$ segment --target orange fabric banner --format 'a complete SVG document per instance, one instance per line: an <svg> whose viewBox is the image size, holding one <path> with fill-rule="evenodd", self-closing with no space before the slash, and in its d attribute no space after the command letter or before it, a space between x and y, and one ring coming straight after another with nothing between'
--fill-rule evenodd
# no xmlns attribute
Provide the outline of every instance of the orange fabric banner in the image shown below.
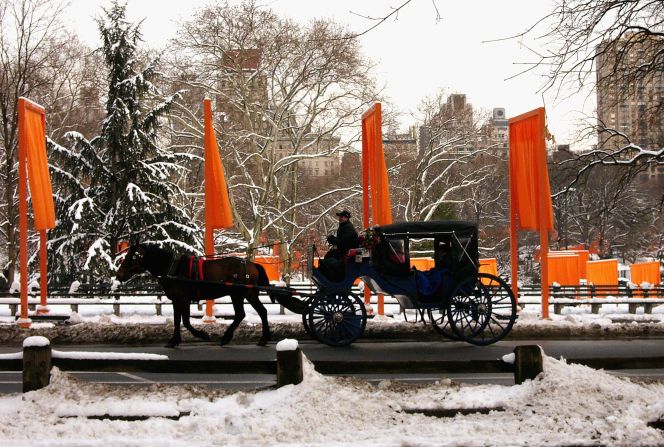
<svg viewBox="0 0 664 447"><path fill-rule="evenodd" d="M371 225L383 225L392 223L391 204L387 171L384 155L382 140L382 119L381 104L377 103L362 115L362 137L363 163L367 163L367 168L363 167L363 189L365 193L370 189L371 199ZM364 176L364 169L368 171ZM365 204L365 212L368 209Z"/></svg>
<svg viewBox="0 0 664 447"><path fill-rule="evenodd" d="M426 271L434 268L435 262L433 258L427 257L422 258L410 258L411 268L415 268L420 271Z"/></svg>
<svg viewBox="0 0 664 447"><path fill-rule="evenodd" d="M644 282L646 282L652 285L657 285L661 283L660 274L660 263L657 261L652 261L650 262L636 263L630 265L630 274L631 276L630 281L638 286Z"/></svg>
<svg viewBox="0 0 664 447"><path fill-rule="evenodd" d="M559 255L548 255L548 285L551 285L555 282L562 286L578 286L580 283L579 268L578 269L579 256L575 254L563 255L557 254Z"/></svg>
<svg viewBox="0 0 664 447"><path fill-rule="evenodd" d="M45 110L40 106L25 98L18 98L18 115L19 145L23 148L27 158L28 179L34 215L34 225L36 230L45 230L55 227L55 213L51 183L46 152L45 117Z"/></svg>
<svg viewBox="0 0 664 447"><path fill-rule="evenodd" d="M539 108L508 120L509 131L510 234L510 256L512 287L514 295L518 298L518 259L517 228L539 231L541 252L543 257L541 265L542 303L542 319L549 319L548 256L548 232L553 230L553 215L546 157L545 138L545 108Z"/></svg>
<svg viewBox="0 0 664 447"><path fill-rule="evenodd" d="M497 266L497 262L496 258L485 258L483 259L479 259L479 266L478 273L485 273L493 275L498 276ZM495 282L488 278L482 278L481 280L483 284L488 285Z"/></svg>
<svg viewBox="0 0 664 447"><path fill-rule="evenodd" d="M264 256L256 256L253 261L263 266L265 270L268 277L269 281L281 281L281 268L280 268L282 264L278 256L272 256L266 255Z"/></svg>
<svg viewBox="0 0 664 447"><path fill-rule="evenodd" d="M586 265L589 259L589 250L559 250L557 251L550 251L549 254L553 256L558 255L565 255L574 254L578 255L578 267L580 278L587 279L587 269ZM536 252L536 259L538 255Z"/></svg>
<svg viewBox="0 0 664 447"><path fill-rule="evenodd" d="M539 108L533 111L509 120L509 144L510 174L515 190L509 193L514 194L516 209L520 229L535 230L542 228L553 231L553 217L550 186L546 158L545 137L545 113L543 108ZM544 206L543 212L544 220L540 222L539 209Z"/></svg>
<svg viewBox="0 0 664 447"><path fill-rule="evenodd" d="M587 261L587 280L589 285L601 286L610 285L618 285L618 263L617 259L606 259L608 260Z"/></svg>
<svg viewBox="0 0 664 447"><path fill-rule="evenodd" d="M497 266L497 262L496 258L485 258L483 259L479 259L479 266L478 273L484 273L491 274L495 276L498 276Z"/></svg>
<svg viewBox="0 0 664 447"><path fill-rule="evenodd" d="M205 132L204 136L205 150L205 217L206 227L211 230L221 228L227 228L233 226L231 205L229 199L223 166L220 158L216 139L213 126L212 116L211 99L204 99L204 118Z"/></svg>

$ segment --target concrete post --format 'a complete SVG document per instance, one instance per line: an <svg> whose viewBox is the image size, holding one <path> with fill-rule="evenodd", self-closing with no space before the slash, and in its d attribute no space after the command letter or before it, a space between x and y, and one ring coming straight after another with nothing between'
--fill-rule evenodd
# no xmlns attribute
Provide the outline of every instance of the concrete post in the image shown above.
<svg viewBox="0 0 664 447"><path fill-rule="evenodd" d="M515 384L520 384L527 380L532 380L536 378L539 373L543 372L542 358L540 346L535 345L522 345L516 347L514 351L515 355L515 365L514 376Z"/></svg>
<svg viewBox="0 0 664 447"><path fill-rule="evenodd" d="M48 386L50 380L51 360L51 349L49 340L41 336L33 336L25 339L23 343L23 392L33 391Z"/></svg>
<svg viewBox="0 0 664 447"><path fill-rule="evenodd" d="M302 353L297 341L292 339L284 339L277 344L277 386L280 387L291 384L297 385L303 381L303 370Z"/></svg>

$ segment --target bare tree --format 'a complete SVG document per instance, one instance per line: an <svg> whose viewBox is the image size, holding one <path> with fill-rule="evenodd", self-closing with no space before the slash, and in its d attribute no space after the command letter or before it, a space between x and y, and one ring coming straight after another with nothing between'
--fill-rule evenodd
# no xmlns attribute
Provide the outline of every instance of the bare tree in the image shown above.
<svg viewBox="0 0 664 447"><path fill-rule="evenodd" d="M481 155L486 153L486 148L481 148L479 139L480 131L479 122L483 120L481 114L474 113L472 109L465 101L465 95L448 95L440 92L433 97L424 99L419 107L421 128L419 153L413 159L392 168L392 172L398 172L396 188L397 198L395 207L405 220L427 220L458 217L461 207L467 200L466 194L474 186L481 184L492 171L491 166L474 163Z"/></svg>
<svg viewBox="0 0 664 447"><path fill-rule="evenodd" d="M183 24L173 46L172 63L174 67L172 78L198 92L204 92L215 100L216 108L216 123L234 210L234 221L241 234L249 243L249 250L258 245L262 234L269 233L292 246L337 205L358 194L361 171L357 175L358 183L332 186L323 192L303 187L305 173L301 168L306 161L323 158L338 162L339 157L358 136L360 114L379 97L370 76L372 65L361 54L356 40L339 38L348 35L344 28L327 20L317 20L304 27L282 18L252 2L230 7L224 1L199 10L191 20ZM174 124L174 132L194 148L202 141L200 107L183 106L179 118ZM203 98L188 98L195 104Z"/></svg>
<svg viewBox="0 0 664 447"><path fill-rule="evenodd" d="M9 276L10 284L13 278L18 249L17 172L15 163L17 146L17 101L20 96L30 97L43 102L48 108L53 104L67 100L71 93L68 88L67 82L74 63L66 56L68 51L75 51L77 45L71 45L73 39L63 31L59 20L63 12L63 7L61 3L42 0L6 0L0 2L0 159L2 166L0 173L0 186L2 197L0 202L1 236L5 249L2 254Z"/></svg>

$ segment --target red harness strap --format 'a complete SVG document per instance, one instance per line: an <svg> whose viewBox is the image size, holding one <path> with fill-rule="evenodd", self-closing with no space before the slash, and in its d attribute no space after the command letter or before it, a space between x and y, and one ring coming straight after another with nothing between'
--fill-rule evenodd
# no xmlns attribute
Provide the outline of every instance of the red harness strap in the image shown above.
<svg viewBox="0 0 664 447"><path fill-rule="evenodd" d="M199 258L195 256L190 256L189 263L189 276L191 279L204 280L203 266L204 262L204 258ZM198 266L197 273L194 269L194 263L197 259Z"/></svg>

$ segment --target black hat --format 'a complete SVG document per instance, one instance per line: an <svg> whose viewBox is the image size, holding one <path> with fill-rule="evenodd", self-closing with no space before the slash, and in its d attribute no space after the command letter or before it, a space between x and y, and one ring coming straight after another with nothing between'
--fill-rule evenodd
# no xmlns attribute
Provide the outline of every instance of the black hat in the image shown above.
<svg viewBox="0 0 664 447"><path fill-rule="evenodd" d="M343 210L341 211L336 213L337 216L350 218L351 216L351 215L348 210Z"/></svg>

